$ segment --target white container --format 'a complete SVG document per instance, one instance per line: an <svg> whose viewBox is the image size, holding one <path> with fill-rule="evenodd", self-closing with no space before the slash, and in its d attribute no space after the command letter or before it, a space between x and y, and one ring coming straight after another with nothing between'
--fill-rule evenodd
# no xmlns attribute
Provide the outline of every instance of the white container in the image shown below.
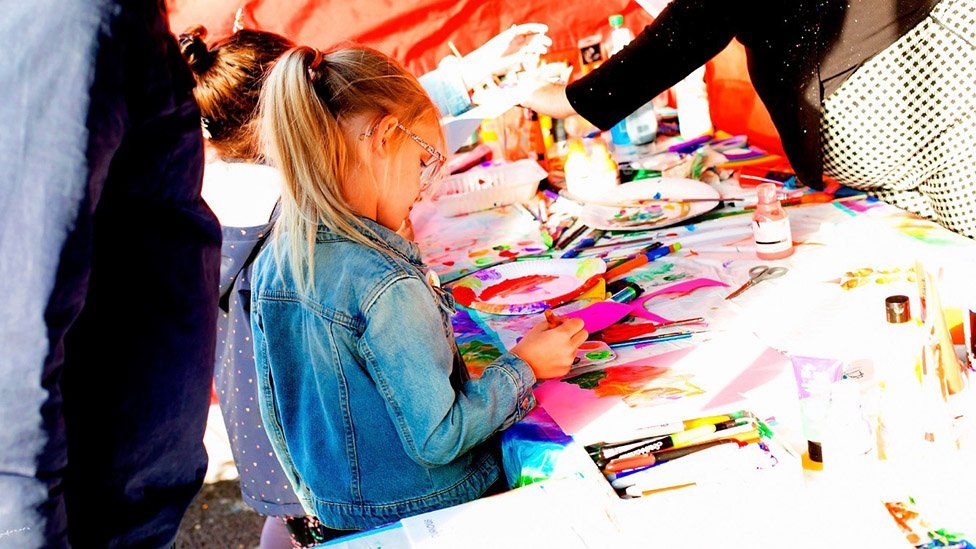
<svg viewBox="0 0 976 549"><path fill-rule="evenodd" d="M546 177L548 173L533 159L523 159L514 162L487 166L477 166L468 171L445 178L441 183L434 198L434 205L447 216L457 216L529 200L536 193L540 181Z"/></svg>
<svg viewBox="0 0 976 549"><path fill-rule="evenodd" d="M678 112L678 120L681 137L685 139L691 139L713 131L706 85L704 81L705 67L702 66L676 84L673 88L675 92Z"/></svg>

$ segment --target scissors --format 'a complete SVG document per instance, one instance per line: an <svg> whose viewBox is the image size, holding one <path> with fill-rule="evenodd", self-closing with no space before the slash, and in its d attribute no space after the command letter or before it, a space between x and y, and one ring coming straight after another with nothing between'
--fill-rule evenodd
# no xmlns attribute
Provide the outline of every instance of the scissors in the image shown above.
<svg viewBox="0 0 976 549"><path fill-rule="evenodd" d="M753 267L749 270L750 280L727 297L726 300L734 299L748 289L763 281L777 278L786 274L789 270L784 267L771 267L763 265Z"/></svg>

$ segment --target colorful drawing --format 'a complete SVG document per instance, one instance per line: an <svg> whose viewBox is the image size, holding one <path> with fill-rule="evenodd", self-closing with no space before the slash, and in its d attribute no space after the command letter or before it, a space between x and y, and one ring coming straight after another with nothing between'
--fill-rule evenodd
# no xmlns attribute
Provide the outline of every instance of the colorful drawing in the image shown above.
<svg viewBox="0 0 976 549"><path fill-rule="evenodd" d="M847 272L841 277L828 281L837 284L844 290L852 290L856 288L873 284L882 285L905 281L908 282L915 282L915 273L913 267L901 268L882 269L869 267L865 267Z"/></svg>
<svg viewBox="0 0 976 549"><path fill-rule="evenodd" d="M689 396L704 394L703 390L689 381L695 376L686 373L680 374L670 373L668 368L635 365L615 367L583 374L562 380L565 383L575 384L581 388L590 390L599 397L622 397L625 403L632 408L648 407Z"/></svg>
<svg viewBox="0 0 976 549"><path fill-rule="evenodd" d="M586 205L581 214L581 220L589 226L606 230L645 230L660 226L676 223L688 217L691 210L691 203L683 202L650 202L634 206L621 207L590 204Z"/></svg>
<svg viewBox="0 0 976 549"><path fill-rule="evenodd" d="M481 311L501 315L520 315L533 314L562 304L581 295L599 282L599 275L606 270L606 265L602 260L590 259L565 259L539 260L509 263L482 270L460 280L452 287L452 293L459 304Z"/></svg>
<svg viewBox="0 0 976 549"><path fill-rule="evenodd" d="M635 282L642 286L653 286L683 280L691 276L691 273L685 272L675 272L675 264L667 262L653 261L627 275L627 279Z"/></svg>
<svg viewBox="0 0 976 549"><path fill-rule="evenodd" d="M503 262L517 256L544 253L548 248L544 241L538 222L514 207L503 207L452 218L441 215L428 206L426 210L418 212L416 207L413 216L417 242L425 261L445 283L455 280L477 269Z"/></svg>
<svg viewBox="0 0 976 549"><path fill-rule="evenodd" d="M914 498L909 497L907 502L903 501L892 501L884 502L885 507L908 541L912 546L922 548L949 548L970 549L974 546L967 540L965 534L958 532L954 532L945 528L934 529L926 519L918 512Z"/></svg>
<svg viewBox="0 0 976 549"><path fill-rule="evenodd" d="M452 323L459 350L470 374L474 377L480 377L485 368L504 353L504 348L498 341L495 335L478 323L475 317L477 313L459 306L456 313L452 318Z"/></svg>
<svg viewBox="0 0 976 549"><path fill-rule="evenodd" d="M579 347L573 367L573 372L579 372L599 365L603 365L616 359L617 355L605 342L599 341L586 341Z"/></svg>
<svg viewBox="0 0 976 549"><path fill-rule="evenodd" d="M902 234L924 243L935 245L948 245L970 243L971 241L954 233L931 221L916 217L910 214L906 214L894 219L894 227Z"/></svg>

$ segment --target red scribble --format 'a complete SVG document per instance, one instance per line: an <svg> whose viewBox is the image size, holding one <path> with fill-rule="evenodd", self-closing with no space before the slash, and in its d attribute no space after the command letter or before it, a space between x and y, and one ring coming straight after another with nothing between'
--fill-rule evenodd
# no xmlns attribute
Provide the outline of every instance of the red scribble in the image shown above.
<svg viewBox="0 0 976 549"><path fill-rule="evenodd" d="M541 285L552 281L558 279L558 276L537 274L528 276L504 280L484 290L479 297L482 302L489 301L496 297L508 297L512 295L537 291Z"/></svg>

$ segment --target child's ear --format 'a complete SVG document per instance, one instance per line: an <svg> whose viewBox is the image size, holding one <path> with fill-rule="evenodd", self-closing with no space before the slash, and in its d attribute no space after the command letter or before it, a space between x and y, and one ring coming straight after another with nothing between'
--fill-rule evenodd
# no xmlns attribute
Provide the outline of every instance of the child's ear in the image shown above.
<svg viewBox="0 0 976 549"><path fill-rule="evenodd" d="M386 115L377 123L375 131L372 137L372 147L374 154L382 158L386 158L391 156L393 152L392 146L393 140L393 136L397 130L398 120L395 116L390 115Z"/></svg>

